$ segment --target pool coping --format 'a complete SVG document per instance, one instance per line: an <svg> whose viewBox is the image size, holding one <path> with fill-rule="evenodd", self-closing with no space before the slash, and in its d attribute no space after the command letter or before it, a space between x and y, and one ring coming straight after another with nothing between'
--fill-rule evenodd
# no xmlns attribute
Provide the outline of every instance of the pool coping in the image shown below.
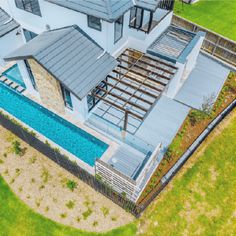
<svg viewBox="0 0 236 236"><path fill-rule="evenodd" d="M119 147L120 145L119 143L109 138L95 130L89 127L82 123L74 117L73 118L73 114L69 114L67 111L65 115L59 113L53 109L50 108L50 109L45 106L39 99L27 93L26 89L22 94L22 95L36 103L46 109L57 115L68 122L98 139L108 145L108 147L106 150L99 159L100 159L106 162L109 160ZM43 140L50 140L50 142L61 149L65 151L66 155L70 155L74 158L76 158L79 163L81 163L82 166L85 165L87 171L87 167L89 169L91 174L95 174L95 163L94 166L91 166L85 162L62 147L49 139L48 139L43 135L36 131L32 128L21 121L24 124L38 134L42 136Z"/></svg>

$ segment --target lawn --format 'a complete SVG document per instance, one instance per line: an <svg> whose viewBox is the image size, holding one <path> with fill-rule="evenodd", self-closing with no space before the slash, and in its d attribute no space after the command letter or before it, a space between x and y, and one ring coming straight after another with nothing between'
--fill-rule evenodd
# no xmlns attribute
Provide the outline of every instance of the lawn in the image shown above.
<svg viewBox="0 0 236 236"><path fill-rule="evenodd" d="M185 167L181 171L167 188L161 195L159 199L152 203L142 217L141 222L142 227L145 229L143 235L147 236L150 235L205 235L236 235L236 167L236 109L233 114L230 120L224 121L223 125L217 128L214 132L203 144L198 152L192 156Z"/></svg>
<svg viewBox="0 0 236 236"><path fill-rule="evenodd" d="M130 236L135 235L137 226L140 235L183 235L181 234L191 235L199 233L201 235L235 235L236 231L236 163L236 110L220 127L219 126L203 145L176 177L159 198L152 203L141 218L134 223L101 235L115 235ZM58 224L35 213L15 196L0 175L0 235L13 236L38 235L36 236L52 235L59 236L63 235L90 236L99 234L88 233Z"/></svg>
<svg viewBox="0 0 236 236"><path fill-rule="evenodd" d="M221 1L211 0L201 0L193 5L183 4L178 0L175 0L175 7L174 12L178 15L211 30L224 36L228 38L236 41L236 0L225 0Z"/></svg>

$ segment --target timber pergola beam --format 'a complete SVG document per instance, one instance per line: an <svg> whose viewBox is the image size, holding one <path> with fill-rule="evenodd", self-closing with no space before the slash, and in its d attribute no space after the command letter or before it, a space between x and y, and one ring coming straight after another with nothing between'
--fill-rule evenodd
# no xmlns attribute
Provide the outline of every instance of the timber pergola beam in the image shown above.
<svg viewBox="0 0 236 236"><path fill-rule="evenodd" d="M150 88L148 89L153 89L153 90L158 92L162 92L162 89L160 89L148 83L144 82L142 82L142 81L131 76L126 73L123 73L116 70L113 70L114 73L115 71L115 73L124 77L130 80L138 83L143 85L144 86ZM145 77L144 79L146 79Z"/></svg>
<svg viewBox="0 0 236 236"><path fill-rule="evenodd" d="M119 65L117 66L123 69L130 71L128 72L132 72L132 73L147 79L151 81L152 82L156 83L163 86L167 86L165 85L168 84L161 81L151 78L149 75L150 72L147 72L147 75L144 74L137 71L133 69L129 69L121 65ZM136 66L137 65L133 66L136 67Z"/></svg>
<svg viewBox="0 0 236 236"><path fill-rule="evenodd" d="M146 112L148 111L149 110L135 103L130 101L130 100L123 98L123 97L111 92L110 90L107 94L120 100L124 102L126 103L124 104L129 104L145 112ZM106 92L108 91L104 89L105 88L99 87L98 87L101 91Z"/></svg>
<svg viewBox="0 0 236 236"><path fill-rule="evenodd" d="M117 86L117 85L115 86L112 84L108 82L104 82L109 86L113 88L111 89L117 90L130 96L134 95L133 96L133 97L140 100L141 101L150 105L154 104L153 103L141 97L131 93L132 92L129 92Z"/></svg>
<svg viewBox="0 0 236 236"><path fill-rule="evenodd" d="M156 69L161 70L166 73L169 73L170 75L174 75L174 72L162 67L151 63L145 60L140 59L139 62L146 65L150 66ZM127 57L135 60L136 58L129 54L126 54L126 51L122 53L118 59L119 60L122 58L120 57ZM131 60L129 63L133 64L132 63ZM121 59L125 60L123 58Z"/></svg>
<svg viewBox="0 0 236 236"><path fill-rule="evenodd" d="M151 57L146 55L147 54L143 54L142 58L146 58L150 60L154 61L160 64L162 64L171 68L177 70L178 68L168 63L162 61L155 58L155 59ZM141 53L133 49L127 48L126 50L132 53Z"/></svg>
<svg viewBox="0 0 236 236"><path fill-rule="evenodd" d="M123 111L127 114L129 114L141 120L145 119L144 118L144 117L137 114L122 107L123 106L118 105L115 103L103 97L98 95L99 94L94 94L92 95L96 97L101 100L102 100L107 103L110 104L110 105L115 107L121 110L122 111Z"/></svg>
<svg viewBox="0 0 236 236"><path fill-rule="evenodd" d="M136 86L124 81L112 76L108 75L107 77L113 80L117 81L122 84L134 89L147 95L153 98L157 99L158 97L158 95L156 95Z"/></svg>
<svg viewBox="0 0 236 236"><path fill-rule="evenodd" d="M167 76L161 74L149 69L142 66L139 64L138 66L137 64L133 65L132 64L131 62L122 58L118 58L119 61L122 62L129 64L133 67L136 67L142 70L143 71L154 74L155 75L161 78L165 79L169 81L171 78ZM153 65L151 65L154 69L156 67ZM169 72L168 73L173 74L175 73L171 72L167 71ZM141 59L140 62L142 62ZM148 65L150 66L150 64Z"/></svg>

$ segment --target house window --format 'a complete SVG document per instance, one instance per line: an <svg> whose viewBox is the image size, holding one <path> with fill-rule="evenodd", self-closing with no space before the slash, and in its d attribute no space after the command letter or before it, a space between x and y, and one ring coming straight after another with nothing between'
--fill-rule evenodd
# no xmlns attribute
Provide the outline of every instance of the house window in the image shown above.
<svg viewBox="0 0 236 236"><path fill-rule="evenodd" d="M101 31L101 20L99 18L92 16L88 15L88 19L87 17L88 21L88 26L91 28Z"/></svg>
<svg viewBox="0 0 236 236"><path fill-rule="evenodd" d="M33 32L29 31L25 29L23 29L24 37L25 35L26 42L30 41L32 39L38 35Z"/></svg>
<svg viewBox="0 0 236 236"><path fill-rule="evenodd" d="M158 23L153 20L153 12L139 7L133 7L130 11L130 18L129 27L132 28L142 31L146 33L149 33L157 24Z"/></svg>
<svg viewBox="0 0 236 236"><path fill-rule="evenodd" d="M66 89L66 88L61 85L61 88L64 101L66 107L72 110L73 109L71 96L70 91Z"/></svg>
<svg viewBox="0 0 236 236"><path fill-rule="evenodd" d="M96 97L91 94L96 94L102 97L103 97L107 94L104 91L98 88L97 88L93 90L92 93L87 95L87 102L89 111L91 111L100 100ZM102 81L99 85L98 87L100 87L107 90L108 89L107 86L106 82ZM107 81L107 79L104 80Z"/></svg>
<svg viewBox="0 0 236 236"><path fill-rule="evenodd" d="M27 60L24 60L26 67L27 70L33 87L37 92L37 88L36 84L35 79L30 66Z"/></svg>
<svg viewBox="0 0 236 236"><path fill-rule="evenodd" d="M115 22L114 31L114 43L115 43L121 39L123 35L123 16L119 17Z"/></svg>
<svg viewBox="0 0 236 236"><path fill-rule="evenodd" d="M38 0L15 0L16 7L18 8L26 11L36 15L41 16L41 13L39 4Z"/></svg>

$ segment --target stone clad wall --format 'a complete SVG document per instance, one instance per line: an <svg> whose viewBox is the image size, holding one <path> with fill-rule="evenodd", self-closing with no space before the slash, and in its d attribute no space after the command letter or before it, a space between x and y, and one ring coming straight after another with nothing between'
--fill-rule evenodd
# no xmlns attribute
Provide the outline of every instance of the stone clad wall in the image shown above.
<svg viewBox="0 0 236 236"><path fill-rule="evenodd" d="M60 83L51 75L40 65L33 59L29 59L28 61L35 78L35 80L40 97L42 102L48 109L52 109L61 114L65 114L65 107L61 90L60 85Z"/></svg>

